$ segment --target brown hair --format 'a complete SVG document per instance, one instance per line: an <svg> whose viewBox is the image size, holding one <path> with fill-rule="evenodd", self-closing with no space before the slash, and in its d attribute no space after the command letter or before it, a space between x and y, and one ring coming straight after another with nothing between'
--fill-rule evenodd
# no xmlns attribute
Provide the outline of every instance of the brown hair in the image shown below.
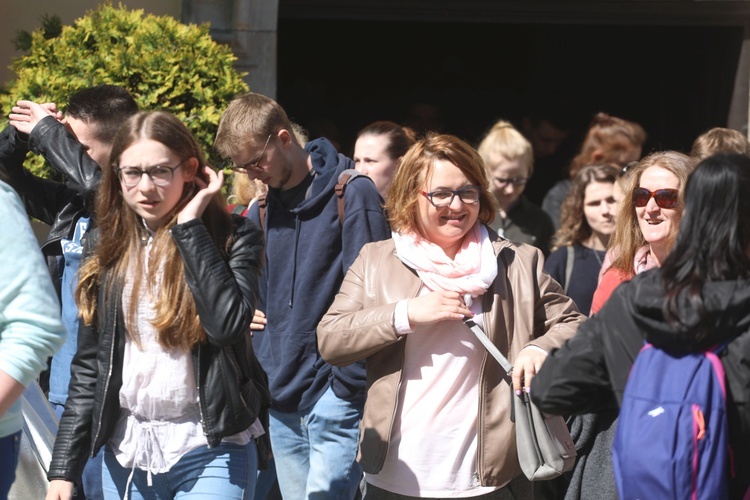
<svg viewBox="0 0 750 500"><path fill-rule="evenodd" d="M690 154L693 157L700 160L717 153L735 153L747 156L750 156L750 142L745 135L738 131L726 128L716 127L705 132L696 138L692 146Z"/></svg>
<svg viewBox="0 0 750 500"><path fill-rule="evenodd" d="M667 170L677 177L679 184L679 204L675 209L680 215L683 207L684 188L688 177L698 163L695 159L684 154L674 151L665 151L650 154L639 162L636 166L628 171L627 186L616 220L615 230L610 240L609 247L615 249L616 255L611 266L631 275L634 273L634 262L635 256L639 249L647 244L640 228L632 198L633 190L639 186L641 177L644 171L650 167L657 166ZM676 239L679 223L673 226L674 233L671 237L670 247Z"/></svg>
<svg viewBox="0 0 750 500"><path fill-rule="evenodd" d="M493 220L497 211L497 202L489 190L489 180L481 157L468 143L452 135L429 133L426 137L413 145L403 158L388 192L385 204L391 227L396 232L418 232L416 207L420 192L433 168L436 161L440 160L449 162L459 168L472 183L481 187L481 192L479 202L480 206L478 218L482 222L488 224Z"/></svg>
<svg viewBox="0 0 750 500"><path fill-rule="evenodd" d="M609 183L614 184L620 169L611 165L589 165L581 169L573 179L571 188L561 207L561 224L554 237L553 251L559 248L583 242L591 236L592 230L588 223L584 214L585 187L594 182Z"/></svg>
<svg viewBox="0 0 750 500"><path fill-rule="evenodd" d="M142 241L146 236L143 224L138 215L126 204L116 170L122 153L137 141L151 139L166 146L184 161L195 158L199 167L195 176L209 182L201 168L206 162L200 146L185 125L171 113L160 111L138 113L123 123L114 140L112 152L112 165L104 169L97 196L95 213L97 220L104 222L98 226L99 236L94 253L81 265L76 295L80 314L85 324L92 325L96 316L98 295L105 273L113 274L104 291L107 302L118 298L117 288L122 287L128 276L134 277L134 285L130 300L130 315L125 319L128 332L134 340L138 341L135 313L142 276L146 276L146 286L158 293L155 298L155 319L152 326L158 330L158 343L166 348L179 346L188 349L205 340L205 333L198 317L194 299L185 279L184 263L168 230L176 224L178 213L195 194L194 183L185 183L181 199L168 217L168 221L154 233L152 248L147 257L149 273L145 273L146 266ZM224 253L231 243L231 220L221 198L219 194L211 200L203 214L202 219L214 242Z"/></svg>
<svg viewBox="0 0 750 500"><path fill-rule="evenodd" d="M618 164L618 156L624 151L634 148L641 148L646 139L646 134L642 126L634 122L612 116L606 113L600 112L595 115L590 125L578 154L571 162L570 171L570 177L573 178L582 167L595 163ZM592 157L597 150L603 156L599 158Z"/></svg>
<svg viewBox="0 0 750 500"><path fill-rule="evenodd" d="M388 144L386 151L389 157L394 160L404 156L408 150L418 139L418 135L414 130L409 127L403 126L391 121L384 120L374 122L366 126L358 132L357 138L367 135L384 136L388 138Z"/></svg>
<svg viewBox="0 0 750 500"><path fill-rule="evenodd" d="M255 93L248 93L233 99L221 117L214 146L221 156L229 157L234 155L247 144L252 137L265 141L268 135L276 133L282 129L287 130L295 143L299 145L294 126L281 106L275 101L263 95Z"/></svg>

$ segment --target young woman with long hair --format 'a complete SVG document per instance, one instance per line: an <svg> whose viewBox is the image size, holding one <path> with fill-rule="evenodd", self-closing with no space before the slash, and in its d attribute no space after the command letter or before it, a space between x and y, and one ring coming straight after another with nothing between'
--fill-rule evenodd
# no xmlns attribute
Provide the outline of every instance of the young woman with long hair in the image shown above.
<svg viewBox="0 0 750 500"><path fill-rule="evenodd" d="M141 112L122 124L114 141L110 165L104 167L95 213L98 226L84 244L85 257L76 291L81 317L78 350L72 365L72 379L48 475L51 482L47 499L69 499L87 456L104 450L104 493L106 498L173 498L187 492L227 498L252 498L260 452L265 459L265 413L268 402L267 388L250 343L249 326L256 303L263 251L261 230L245 219L228 215L220 194L224 176L208 167L199 145L183 123L167 112Z"/></svg>

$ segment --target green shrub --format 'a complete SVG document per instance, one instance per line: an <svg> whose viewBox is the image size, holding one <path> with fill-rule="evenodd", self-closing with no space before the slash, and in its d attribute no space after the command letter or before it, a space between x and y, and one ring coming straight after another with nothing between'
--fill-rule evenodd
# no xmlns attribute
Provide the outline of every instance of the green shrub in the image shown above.
<svg viewBox="0 0 750 500"><path fill-rule="evenodd" d="M232 97L249 89L241 78L245 75L234 70L233 63L236 59L228 46L216 43L208 34L208 25L186 25L169 16L158 16L105 3L90 11L71 26L64 26L58 37L46 39L42 29L34 31L29 53L16 59L12 67L18 78L7 88L7 95L0 95L0 105L5 118L18 98L42 102L55 102L63 109L69 95L83 88L99 84L121 85L129 90L143 110L170 110L187 125L204 147L212 162L217 161L211 148L221 112ZM30 157L26 166L38 174L49 178L51 171L40 158Z"/></svg>

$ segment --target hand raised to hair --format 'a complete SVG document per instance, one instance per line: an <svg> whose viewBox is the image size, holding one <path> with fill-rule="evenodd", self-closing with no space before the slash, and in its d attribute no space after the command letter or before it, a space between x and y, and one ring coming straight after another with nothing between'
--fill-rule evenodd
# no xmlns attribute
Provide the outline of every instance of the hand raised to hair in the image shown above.
<svg viewBox="0 0 750 500"><path fill-rule="evenodd" d="M21 134L29 135L35 126L44 118L48 116L53 116L57 121L62 121L62 113L58 111L55 103L47 103L39 104L32 101L24 100L18 100L16 106L12 107L11 112L8 116L10 125L14 126Z"/></svg>
<svg viewBox="0 0 750 500"><path fill-rule="evenodd" d="M201 217L213 196L220 191L224 180L224 175L222 171L216 172L209 166L204 166L203 171L207 176L209 180L208 184L201 179L197 175L193 178L198 190L194 196L178 214L177 223L184 223L190 220Z"/></svg>
<svg viewBox="0 0 750 500"><path fill-rule="evenodd" d="M435 291L415 298L409 299L407 303L407 309L409 321L412 326L423 324L430 324L446 320L462 320L466 317L472 317L473 313L465 304L461 293L450 291Z"/></svg>

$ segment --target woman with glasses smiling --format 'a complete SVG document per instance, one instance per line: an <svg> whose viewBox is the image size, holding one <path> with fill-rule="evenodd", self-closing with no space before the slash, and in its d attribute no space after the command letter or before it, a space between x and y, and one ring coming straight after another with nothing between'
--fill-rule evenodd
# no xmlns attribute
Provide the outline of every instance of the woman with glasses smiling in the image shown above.
<svg viewBox="0 0 750 500"><path fill-rule="evenodd" d="M494 499L532 499L532 486L521 473L516 453L514 425L510 419L510 382L518 392L526 388L549 352L570 337L584 318L558 285L542 268L542 253L532 246L508 242L487 226L496 214L496 202L489 192L490 182L480 155L466 143L451 135L430 135L410 148L397 170L385 203L393 232L392 239L365 245L346 275L339 293L317 328L319 349L325 361L338 366L366 359L368 385L358 459L363 466L367 485L364 500L448 497ZM515 364L512 383L463 321L469 317L481 327L492 342Z"/></svg>
<svg viewBox="0 0 750 500"><path fill-rule="evenodd" d="M220 192L224 175L209 168L196 140L176 117L166 112L138 113L122 125L114 139L111 168L104 168L95 208L99 224L84 245L84 257L76 297L82 317L67 403L61 420L48 476L51 482L47 499L69 499L88 455L104 452L103 485L105 498L174 498L179 494L240 499L253 498L258 464L267 449L264 424L269 399L266 382L253 353L248 329L256 303L263 250L261 230L245 218L227 214Z"/></svg>
<svg viewBox="0 0 750 500"><path fill-rule="evenodd" d="M551 241L554 231L554 226L549 216L539 207L530 202L523 194L527 183L533 172L533 155L531 144L507 121L499 120L489 131L479 145L478 152L484 161L490 181L490 191L498 201L499 209L491 227L504 237L515 242L531 244L542 250L545 255L549 254Z"/></svg>

